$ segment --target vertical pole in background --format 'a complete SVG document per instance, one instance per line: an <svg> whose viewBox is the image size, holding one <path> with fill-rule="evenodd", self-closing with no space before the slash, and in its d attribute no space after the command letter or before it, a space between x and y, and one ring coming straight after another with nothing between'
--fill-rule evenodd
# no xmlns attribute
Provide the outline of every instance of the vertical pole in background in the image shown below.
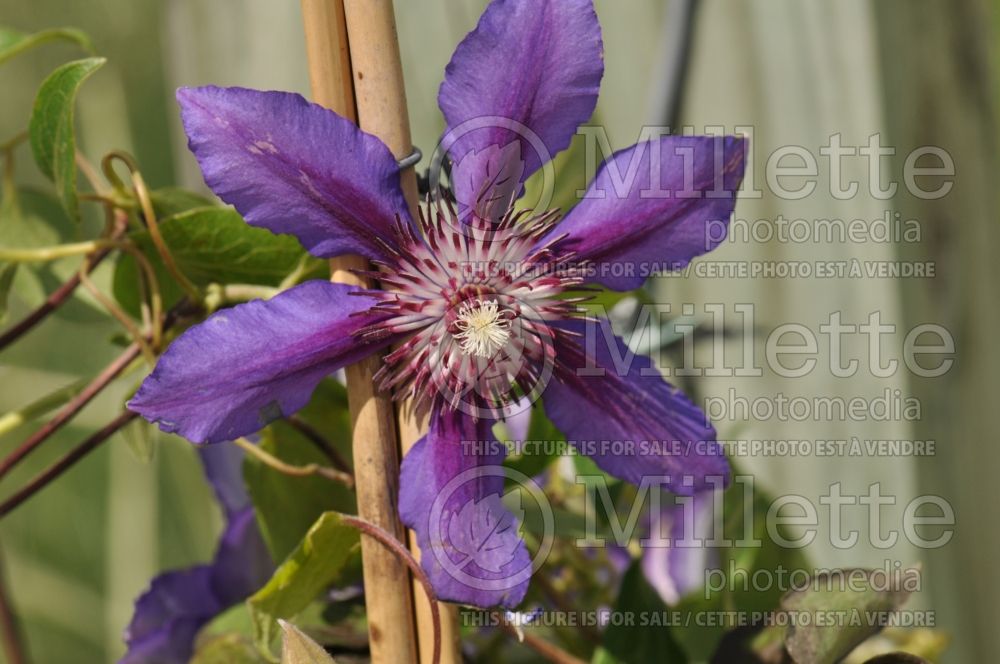
<svg viewBox="0 0 1000 664"><path fill-rule="evenodd" d="M7 589L6 566L2 555L0 555L0 652L4 653L5 661L9 664L27 664L29 660L19 622L14 612L13 605Z"/></svg>
<svg viewBox="0 0 1000 664"><path fill-rule="evenodd" d="M392 0L344 0L355 98L360 128L381 137L398 159L407 156L413 148L411 139L402 68ZM456 607L443 603L439 606L441 617L441 664L458 664L461 660ZM428 602L422 591L414 589L417 635L421 663L430 664L433 650L433 630ZM426 423L417 420L404 405L397 409L397 422L401 448L404 454L419 440L426 428ZM410 168L401 174L401 185L415 217L419 198L415 170ZM419 558L419 551L411 532L410 548Z"/></svg>
<svg viewBox="0 0 1000 664"><path fill-rule="evenodd" d="M381 91L371 83L356 91L352 81L352 53L343 0L301 0L310 77L314 100L355 121L368 131L380 136L398 155L402 150L400 141L409 141L408 132L398 129L406 126L406 108L394 109L390 104L403 92ZM405 532L398 518L397 506L399 467L399 454L393 405L389 399L375 391L373 376L382 361L377 355L346 368L347 386L353 426L354 467L359 515L405 542ZM378 542L362 535L362 553L366 603L372 663L377 664L404 664L417 661L410 576L405 565ZM370 287L349 270L369 268L361 257L343 257L331 261L333 280ZM401 75L392 80L376 77L383 65L370 62L372 45L368 45L362 58L378 86L402 86ZM378 34L377 29L356 25L352 31L357 37L354 41L363 43L365 34ZM378 50L394 51L397 69L399 58L393 30L391 46L381 45ZM373 107L372 99L383 98L385 102ZM416 194L415 183L408 193Z"/></svg>

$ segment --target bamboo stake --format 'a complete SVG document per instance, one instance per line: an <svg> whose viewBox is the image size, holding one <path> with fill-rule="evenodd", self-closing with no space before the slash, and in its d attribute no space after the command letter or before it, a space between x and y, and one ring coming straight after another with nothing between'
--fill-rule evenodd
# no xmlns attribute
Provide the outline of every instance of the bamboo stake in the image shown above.
<svg viewBox="0 0 1000 664"><path fill-rule="evenodd" d="M397 509L399 457L392 402L376 392L372 378L381 361L380 357L372 357L346 369L349 404L353 426L353 443L357 500L360 516L403 540L404 530L398 519ZM377 664L403 664L417 661L410 578L406 565L379 542L363 534L362 553L366 603L372 663ZM351 72L351 54L343 0L301 0L313 97L317 102L356 121L361 109L362 127L379 135L395 150L397 144L371 127L373 113L369 105L356 104ZM330 262L334 281L370 287L350 270L369 268L361 257L341 257Z"/></svg>
<svg viewBox="0 0 1000 664"><path fill-rule="evenodd" d="M380 137L398 158L408 155L412 148L401 60L392 0L344 0L356 104L362 128ZM462 661L457 623L457 606L439 602L441 621L441 664L458 664ZM432 661L433 633L430 604L414 582L413 592L420 662L428 664ZM404 454L420 439L427 425L412 416L412 410L405 404L396 411L401 448ZM401 174L401 186L415 216L419 199L415 171L411 167ZM414 534L409 532L410 549L419 561L420 554Z"/></svg>
<svg viewBox="0 0 1000 664"><path fill-rule="evenodd" d="M458 626L458 607L452 604L438 602L441 630L441 647L440 660L441 664L462 664L460 633ZM431 662L433 643L429 636L431 628L431 609L426 599L414 590L418 643L420 654L420 663L425 664ZM422 437L427 428L426 418L421 420L415 417L410 409L404 407L397 409L397 425L404 454ZM408 531L409 547L418 562L421 556L415 532Z"/></svg>

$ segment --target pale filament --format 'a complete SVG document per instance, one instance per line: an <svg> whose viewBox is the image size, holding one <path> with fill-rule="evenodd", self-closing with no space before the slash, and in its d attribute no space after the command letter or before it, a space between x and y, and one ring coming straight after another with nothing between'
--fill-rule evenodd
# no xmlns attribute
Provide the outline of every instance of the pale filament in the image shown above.
<svg viewBox="0 0 1000 664"><path fill-rule="evenodd" d="M464 353L486 358L492 357L510 339L510 322L500 311L496 300L485 300L483 301L466 301L461 305L455 325L460 333L454 335Z"/></svg>

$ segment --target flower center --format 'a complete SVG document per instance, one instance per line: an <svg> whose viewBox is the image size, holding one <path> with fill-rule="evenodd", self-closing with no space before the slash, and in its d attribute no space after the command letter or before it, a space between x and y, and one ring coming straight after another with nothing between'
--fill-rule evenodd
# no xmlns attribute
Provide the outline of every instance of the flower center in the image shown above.
<svg viewBox="0 0 1000 664"><path fill-rule="evenodd" d="M454 325L459 332L453 336L459 343L464 354L487 358L491 357L510 339L510 321L502 314L496 301L492 300L477 301L467 300L460 307Z"/></svg>
<svg viewBox="0 0 1000 664"><path fill-rule="evenodd" d="M383 290L366 291L366 295L378 301L371 311L385 317L357 333L372 342L396 334L406 339L387 355L375 378L380 388L398 398L412 398L416 413L434 404L499 420L510 401L533 392L550 376L556 359L555 340L559 330L552 323L581 315L582 297L561 297L566 290L582 285L584 278L572 254L557 247L560 236L546 240L558 218L557 210L539 214L511 209L496 223L475 215L463 220L445 197L427 201L415 223L396 218L396 245L384 245L390 259L377 262L380 272L370 275L380 280Z"/></svg>

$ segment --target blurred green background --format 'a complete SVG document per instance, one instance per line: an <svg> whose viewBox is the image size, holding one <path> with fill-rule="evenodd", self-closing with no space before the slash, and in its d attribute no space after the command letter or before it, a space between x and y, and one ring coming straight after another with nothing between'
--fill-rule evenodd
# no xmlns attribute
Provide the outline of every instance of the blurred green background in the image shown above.
<svg viewBox="0 0 1000 664"><path fill-rule="evenodd" d="M1000 631L992 625L1000 579L994 560L1000 548L999 450L994 439L995 401L1000 395L998 279L997 168L998 2L982 0L704 0L699 5L680 120L695 125L754 126L755 168L779 145L798 144L814 152L837 132L846 145L861 145L876 131L901 154L926 143L946 148L957 162L956 189L941 201L925 201L900 194L889 202L861 195L845 201L819 195L791 203L767 195L738 204L736 218L880 218L887 208L920 221L924 240L916 245L725 245L714 258L776 260L933 260L939 276L932 280L666 280L649 285L660 302L756 302L760 328L794 321L815 327L835 309L857 322L876 310L904 330L922 322L938 322L952 331L959 345L957 366L943 378L918 382L912 376L835 378L821 371L803 380L710 378L698 382L700 396L723 395L732 387L745 394L879 395L887 387L923 399L920 422L857 423L719 422L720 435L769 438L928 438L938 440L938 454L930 458L754 458L744 463L773 492L819 496L837 479L856 494L875 481L898 498L897 515L910 497L931 492L947 497L957 512L956 537L934 553L897 546L886 552L861 545L845 552L819 542L809 552L818 565L881 565L886 557L924 564L928 589L919 600L954 637L947 662L995 661L1000 654ZM120 436L0 524L0 542L15 603L25 623L33 660L46 663L109 662L122 653L121 636L135 598L156 571L208 559L221 521L188 443L161 436L152 461L141 461ZM54 26L78 26L110 61L82 91L78 114L82 149L93 158L117 147L135 154L150 185L203 186L179 127L172 92L178 85L217 84L308 92L299 6L294 0L0 0L0 23L28 32ZM604 31L607 68L598 113L615 149L634 143L642 125L663 123L671 107L669 82L684 2L596 0ZM0 357L0 413L101 369L117 352L108 341L117 328L83 296ZM451 51L482 11L484 0L396 1L414 140L428 155L442 127L435 95ZM50 71L78 53L69 45L53 44L0 66L0 140L25 128L36 86ZM7 480L7 492L114 414L135 376L100 398ZM19 275L9 319L18 319L42 290L50 290L74 268L69 260L42 280ZM44 183L24 148L18 152L18 181ZM8 450L32 430L26 426L0 439L0 449ZM865 185L867 173L858 166L848 175ZM107 284L107 265L95 277Z"/></svg>

